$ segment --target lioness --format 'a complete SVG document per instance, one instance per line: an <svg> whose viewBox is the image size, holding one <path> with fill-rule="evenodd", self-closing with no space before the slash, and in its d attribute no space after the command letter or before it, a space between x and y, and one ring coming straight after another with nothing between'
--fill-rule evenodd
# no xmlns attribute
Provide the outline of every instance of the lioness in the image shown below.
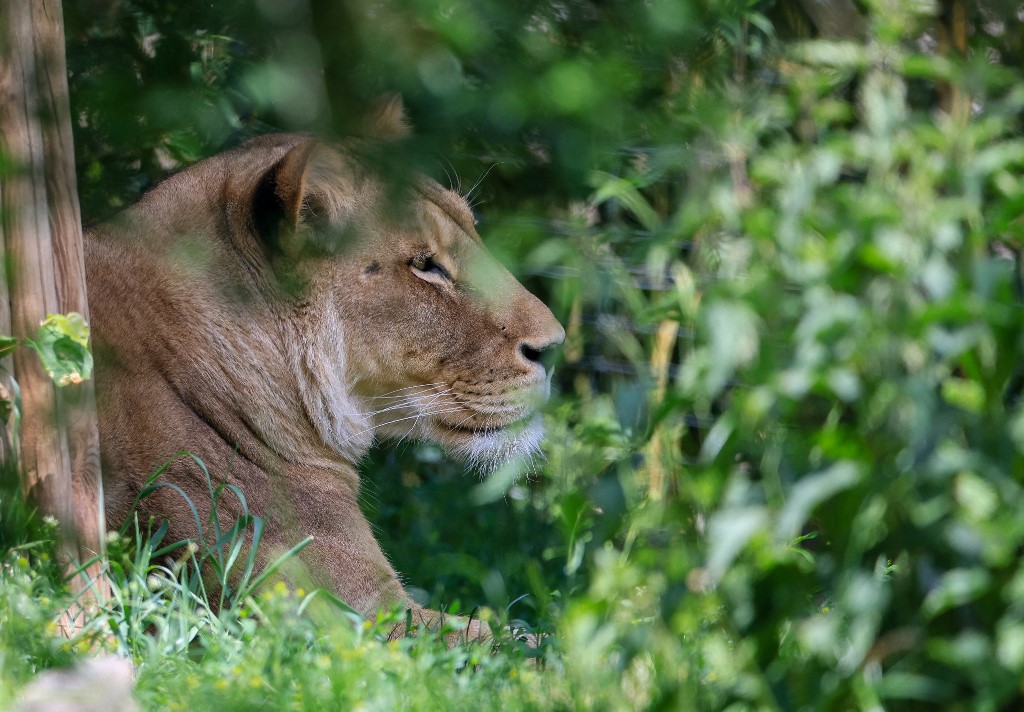
<svg viewBox="0 0 1024 712"><path fill-rule="evenodd" d="M412 602L380 548L357 503L359 461L377 435L426 438L483 468L537 450L542 431L536 408L547 396L549 380L539 356L564 339L564 331L547 308L485 251L466 202L458 194L419 176L398 193L359 157L366 140L331 146L300 134L258 137L169 177L122 214L86 233L86 266L96 354L99 417L107 518L116 525L126 518L153 467L184 449L202 458L214 479L234 483L244 492L251 512L266 519L265 543L279 550L313 534L302 560L312 575L365 616L400 603L429 621L436 615ZM171 488L161 488L139 502L140 514L170 521L170 537L195 536L194 519L184 499ZM194 460L174 460L163 478L179 485L207 520L211 508L208 483ZM400 108L393 103L380 114L375 133L385 137L404 131ZM238 515L224 496L219 513L229 521Z"/></svg>

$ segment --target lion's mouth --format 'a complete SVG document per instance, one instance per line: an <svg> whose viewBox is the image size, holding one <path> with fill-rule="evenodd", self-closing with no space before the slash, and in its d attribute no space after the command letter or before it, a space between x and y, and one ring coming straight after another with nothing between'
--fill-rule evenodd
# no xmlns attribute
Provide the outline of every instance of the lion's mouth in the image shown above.
<svg viewBox="0 0 1024 712"><path fill-rule="evenodd" d="M488 425L484 426L476 425L455 425L439 421L438 424L446 430L453 433L477 437L484 437L506 432L513 429L522 428L526 427L535 415L531 413L526 416L504 424L498 425Z"/></svg>
<svg viewBox="0 0 1024 712"><path fill-rule="evenodd" d="M504 463L513 459L524 462L531 461L541 453L540 442L543 432L541 417L537 412L528 412L519 415L506 422L483 421L485 423L468 424L435 419L431 421L427 434L446 449L451 456L465 461L473 468L482 473L492 472Z"/></svg>
<svg viewBox="0 0 1024 712"><path fill-rule="evenodd" d="M473 427L461 426L454 426L443 424L444 427L450 431L460 433L472 435L483 436L493 434L499 432L504 429L505 426Z"/></svg>

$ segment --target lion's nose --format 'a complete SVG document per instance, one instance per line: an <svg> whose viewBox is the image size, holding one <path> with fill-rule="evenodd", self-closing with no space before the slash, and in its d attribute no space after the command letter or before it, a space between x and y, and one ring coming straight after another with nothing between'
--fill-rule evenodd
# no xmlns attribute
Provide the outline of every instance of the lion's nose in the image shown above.
<svg viewBox="0 0 1024 712"><path fill-rule="evenodd" d="M562 343L565 338L565 332L561 325L553 320L553 324L549 329L549 333L541 337L535 337L531 339L524 339L518 343L518 351L523 360L530 364L539 364L544 352Z"/></svg>

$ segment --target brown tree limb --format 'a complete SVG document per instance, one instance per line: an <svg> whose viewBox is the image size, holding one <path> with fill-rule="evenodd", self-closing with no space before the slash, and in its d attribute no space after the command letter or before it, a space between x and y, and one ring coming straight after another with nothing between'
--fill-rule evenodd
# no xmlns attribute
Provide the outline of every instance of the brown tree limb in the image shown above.
<svg viewBox="0 0 1024 712"><path fill-rule="evenodd" d="M800 0L800 4L821 37L832 39L847 39L851 40L862 39L866 33L866 23L852 0Z"/></svg>
<svg viewBox="0 0 1024 712"><path fill-rule="evenodd" d="M969 32L970 28L966 0L945 0L941 5L941 12L934 26L934 34L937 40L937 54L959 62L966 58ZM945 81L938 84L938 102L941 109L958 123L966 123L970 117L970 98L958 81Z"/></svg>

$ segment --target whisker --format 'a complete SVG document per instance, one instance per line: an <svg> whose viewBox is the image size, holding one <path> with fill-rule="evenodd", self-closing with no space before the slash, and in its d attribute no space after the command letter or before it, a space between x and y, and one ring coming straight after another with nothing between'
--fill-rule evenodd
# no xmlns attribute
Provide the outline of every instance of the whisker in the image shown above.
<svg viewBox="0 0 1024 712"><path fill-rule="evenodd" d="M465 409L463 405L458 407L425 412L400 418L366 428L356 433L352 437L356 437L364 433L405 421L450 412L458 412Z"/></svg>
<svg viewBox="0 0 1024 712"><path fill-rule="evenodd" d="M420 400L421 396L418 394L407 397L398 402L368 413L364 416L370 418L386 412L407 408L423 406L430 406L435 404L437 400L451 391L451 388L434 394L428 394L428 398L425 402Z"/></svg>
<svg viewBox="0 0 1024 712"><path fill-rule="evenodd" d="M461 176L459 176L458 172L453 163L449 159L447 164L451 167L456 179L456 184L454 190L461 195L462 191L462 187Z"/></svg>
<svg viewBox="0 0 1024 712"><path fill-rule="evenodd" d="M399 438L398 443L400 443L411 434L418 424L421 418L443 413L458 412L467 408L463 405L456 402L445 402L438 404L440 408L435 408L420 413L407 432Z"/></svg>
<svg viewBox="0 0 1024 712"><path fill-rule="evenodd" d="M448 169L440 159L437 162L445 173L448 179L449 189L454 189L454 183Z"/></svg>
<svg viewBox="0 0 1024 712"><path fill-rule="evenodd" d="M412 384L407 386L394 389L380 395L389 395L417 389L434 387L444 385L446 383L442 381L438 382L419 384Z"/></svg>
<svg viewBox="0 0 1024 712"><path fill-rule="evenodd" d="M400 445L415 429L419 422L419 417L402 436L397 440L396 445ZM457 411L466 408L460 404L460 408L455 409L452 411L435 411L435 413L444 412L459 412ZM425 414L421 414L421 418L422 416Z"/></svg>
<svg viewBox="0 0 1024 712"><path fill-rule="evenodd" d="M365 417L369 418L373 418L384 413L398 410L402 410L413 406L414 402L410 401L391 405L365 414Z"/></svg>
<svg viewBox="0 0 1024 712"><path fill-rule="evenodd" d="M436 394L431 394L422 401L417 400L413 405L417 406L424 409L424 413L428 412L431 408L442 407L450 407L462 404L455 400L443 399L441 398L454 390L449 388Z"/></svg>
<svg viewBox="0 0 1024 712"><path fill-rule="evenodd" d="M434 383L412 385L392 390L379 395L370 397L368 400L380 399L390 397L401 397L392 395L397 394L418 389L426 389L439 386L446 385L446 382L438 382Z"/></svg>
<svg viewBox="0 0 1024 712"><path fill-rule="evenodd" d="M474 192L478 189L489 174L498 164L493 162L485 171L476 182L462 197L469 203Z"/></svg>
<svg viewBox="0 0 1024 712"><path fill-rule="evenodd" d="M470 408L470 415L465 418L456 425L454 426L456 429L461 428L465 425L464 424L471 420L477 413Z"/></svg>
<svg viewBox="0 0 1024 712"><path fill-rule="evenodd" d="M421 413L420 415L403 435L398 438L396 445L400 445L413 432L420 421L424 414Z"/></svg>

